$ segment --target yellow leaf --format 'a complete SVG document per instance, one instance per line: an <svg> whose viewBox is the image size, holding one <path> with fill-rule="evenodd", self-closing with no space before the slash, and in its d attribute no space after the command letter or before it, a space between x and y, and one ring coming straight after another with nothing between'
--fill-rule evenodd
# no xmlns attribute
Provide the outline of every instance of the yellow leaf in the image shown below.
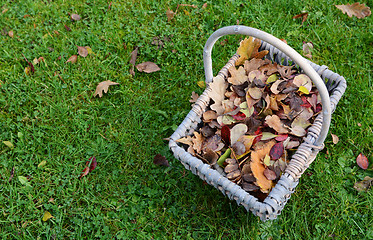
<svg viewBox="0 0 373 240"><path fill-rule="evenodd" d="M46 211L44 214L43 218L41 219L45 222L51 218L53 218L53 217L50 212Z"/></svg>
<svg viewBox="0 0 373 240"><path fill-rule="evenodd" d="M24 70L24 71L26 75L30 75L31 69L28 65Z"/></svg>
<svg viewBox="0 0 373 240"><path fill-rule="evenodd" d="M205 88L206 86L206 85L205 81L198 81L197 84L200 88Z"/></svg>
<svg viewBox="0 0 373 240"><path fill-rule="evenodd" d="M252 53L254 47L253 42L253 38L251 37L247 38L249 39L245 38L242 42L241 40L240 46L237 51L237 54L241 56L240 57L236 62L236 66L243 64L245 60L248 60Z"/></svg>
<svg viewBox="0 0 373 240"><path fill-rule="evenodd" d="M88 52L88 54L94 54L93 50L88 46L85 46L85 47Z"/></svg>
<svg viewBox="0 0 373 240"><path fill-rule="evenodd" d="M13 142L12 144L10 141L3 141L4 144L8 147L12 149L14 148Z"/></svg>
<svg viewBox="0 0 373 240"><path fill-rule="evenodd" d="M38 164L38 168L40 168L46 165L47 162L44 160Z"/></svg>
<svg viewBox="0 0 373 240"><path fill-rule="evenodd" d="M302 86L300 86L298 90L299 91L302 93L307 94L309 94L310 93L306 87Z"/></svg>

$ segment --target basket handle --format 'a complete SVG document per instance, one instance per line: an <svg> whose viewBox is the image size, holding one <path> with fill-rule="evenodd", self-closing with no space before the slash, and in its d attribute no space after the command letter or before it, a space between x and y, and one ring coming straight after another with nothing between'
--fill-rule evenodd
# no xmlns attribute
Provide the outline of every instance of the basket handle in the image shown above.
<svg viewBox="0 0 373 240"><path fill-rule="evenodd" d="M257 29L240 25L236 25L234 26L228 26L217 30L209 37L205 45L203 55L206 83L212 82L213 78L212 63L211 54L212 48L217 40L221 37L227 35L235 35L239 34L251 36L262 40L274 46L291 58L310 78L317 88L321 96L323 121L321 131L319 136L315 142L315 146L321 146L326 138L330 126L331 118L331 105L328 91L323 81L319 75L301 55L288 45L279 39L267 33Z"/></svg>

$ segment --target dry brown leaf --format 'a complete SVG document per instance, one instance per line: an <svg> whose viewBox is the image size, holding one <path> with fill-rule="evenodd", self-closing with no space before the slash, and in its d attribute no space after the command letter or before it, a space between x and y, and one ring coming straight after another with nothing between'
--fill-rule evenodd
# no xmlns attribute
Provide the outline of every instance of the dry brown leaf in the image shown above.
<svg viewBox="0 0 373 240"><path fill-rule="evenodd" d="M237 124L231 129L230 133L231 141L231 145L235 144L239 138L240 138L247 132L248 128L246 124L240 123L238 124Z"/></svg>
<svg viewBox="0 0 373 240"><path fill-rule="evenodd" d="M168 21L169 22L173 19L176 14L176 13L171 10L168 8L168 11L167 9L166 14Z"/></svg>
<svg viewBox="0 0 373 240"><path fill-rule="evenodd" d="M302 17L302 24L306 21L308 16L308 12L304 12L306 13L303 13L293 16L293 19L297 19Z"/></svg>
<svg viewBox="0 0 373 240"><path fill-rule="evenodd" d="M339 137L336 135L331 133L332 139L333 144L337 144L339 141Z"/></svg>
<svg viewBox="0 0 373 240"><path fill-rule="evenodd" d="M303 45L303 55L308 58L311 59L312 59L312 52L313 46L312 42L304 42Z"/></svg>
<svg viewBox="0 0 373 240"><path fill-rule="evenodd" d="M256 70L263 66L271 63L272 62L268 59L264 59L264 60L256 58L252 58L250 61L246 60L245 60L244 64L244 68L247 74L249 74L251 71Z"/></svg>
<svg viewBox="0 0 373 240"><path fill-rule="evenodd" d="M184 7L188 7L197 8L198 6L190 4L178 4L178 6Z"/></svg>
<svg viewBox="0 0 373 240"><path fill-rule="evenodd" d="M246 38L240 42L240 46L237 51L237 54L240 55L239 59L235 62L236 66L243 64L245 61L249 59L253 51L254 47L253 38L251 37L247 38Z"/></svg>
<svg viewBox="0 0 373 240"><path fill-rule="evenodd" d="M307 75L303 74L298 74L300 75L295 76L293 82L293 84L297 86L298 87L304 86L310 93L312 89L312 81Z"/></svg>
<svg viewBox="0 0 373 240"><path fill-rule="evenodd" d="M272 92L272 93L277 94L281 93L280 92L278 89L278 87L281 83L285 81L286 80L279 80L275 81L272 85L270 89Z"/></svg>
<svg viewBox="0 0 373 240"><path fill-rule="evenodd" d="M280 119L277 115L271 115L273 116L268 115L265 119L265 123L270 127L276 131L277 133L282 134L290 132L284 127L284 125Z"/></svg>
<svg viewBox="0 0 373 240"><path fill-rule="evenodd" d="M232 77L228 78L228 82L234 85L241 85L247 81L248 77L247 77L245 69L241 66L237 69L236 70L235 66L232 66L228 69L231 76Z"/></svg>
<svg viewBox="0 0 373 240"><path fill-rule="evenodd" d="M199 95L195 92L193 91L191 95L191 100L190 98L189 102L194 103L196 102L199 97Z"/></svg>
<svg viewBox="0 0 373 240"><path fill-rule="evenodd" d="M200 153L202 151L203 139L204 141L203 135L197 132L194 132L194 136L196 136L192 139L193 145L193 149L198 153Z"/></svg>
<svg viewBox="0 0 373 240"><path fill-rule="evenodd" d="M85 47L79 46L77 46L78 50L78 54L83 57L86 57L88 55L88 51Z"/></svg>
<svg viewBox="0 0 373 240"><path fill-rule="evenodd" d="M250 166L253 174L256 179L256 183L260 188L263 193L268 193L272 187L274 183L270 180L268 180L264 174L265 169L266 169L264 165L260 162L264 159L266 155L268 155L271 149L276 142L276 141L272 140L266 144L261 148L256 150L251 153L251 159Z"/></svg>
<svg viewBox="0 0 373 240"><path fill-rule="evenodd" d="M10 30L8 33L9 37L13 38L14 37L14 33L13 30Z"/></svg>
<svg viewBox="0 0 373 240"><path fill-rule="evenodd" d="M185 144L191 146L193 145L192 138L191 136L188 136L181 138L175 141L177 142Z"/></svg>
<svg viewBox="0 0 373 240"><path fill-rule="evenodd" d="M364 155L361 153L360 153L357 158L356 161L359 167L365 170L368 168L369 164L368 158Z"/></svg>
<svg viewBox="0 0 373 240"><path fill-rule="evenodd" d="M130 73L133 76L135 76L134 66L135 66L136 61L138 53L138 47L136 46L134 50L131 53L131 58L129 62L131 64Z"/></svg>
<svg viewBox="0 0 373 240"><path fill-rule="evenodd" d="M146 61L148 62L139 63L141 64L136 65L137 70L140 72L151 73L156 72L160 70L161 70L158 66L158 65L152 62Z"/></svg>
<svg viewBox="0 0 373 240"><path fill-rule="evenodd" d="M71 19L75 21L79 21L81 18L81 16L77 14L71 14Z"/></svg>
<svg viewBox="0 0 373 240"><path fill-rule="evenodd" d="M66 62L66 63L71 62L73 64L77 62L77 55L72 55Z"/></svg>
<svg viewBox="0 0 373 240"><path fill-rule="evenodd" d="M153 163L156 165L169 167L170 166L168 161L164 156L160 154L156 154L153 160Z"/></svg>
<svg viewBox="0 0 373 240"><path fill-rule="evenodd" d="M356 2L352 4L340 5L335 5L335 7L336 7L346 14L350 17L355 16L360 19L363 18L370 16L371 14L370 8L364 4L360 4L359 2Z"/></svg>
<svg viewBox="0 0 373 240"><path fill-rule="evenodd" d="M364 176L366 177L361 181L355 183L354 185L354 189L355 189L360 192L361 191L365 191L369 190L369 189L373 184L373 178L368 176Z"/></svg>
<svg viewBox="0 0 373 240"><path fill-rule="evenodd" d="M109 86L113 85L117 85L120 83L113 82L109 80L101 82L97 85L96 90L94 94L94 96L98 96L97 95L101 98L103 95L103 93L101 92L107 93L109 88Z"/></svg>
<svg viewBox="0 0 373 240"><path fill-rule="evenodd" d="M225 80L224 78L219 77L215 77L212 82L209 86L211 89L210 97L211 97L214 102L210 107L213 111L214 109L218 115L220 115L224 113L225 109L222 105L222 101L224 100L224 95L228 86L228 84Z"/></svg>
<svg viewBox="0 0 373 240"><path fill-rule="evenodd" d="M203 113L203 121L206 122L210 122L218 117L215 111L211 110L209 110Z"/></svg>

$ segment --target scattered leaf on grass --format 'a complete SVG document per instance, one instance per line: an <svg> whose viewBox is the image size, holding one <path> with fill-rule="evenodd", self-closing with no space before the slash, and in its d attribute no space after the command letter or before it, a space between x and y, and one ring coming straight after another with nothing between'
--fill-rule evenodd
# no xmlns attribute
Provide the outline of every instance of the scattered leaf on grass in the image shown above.
<svg viewBox="0 0 373 240"><path fill-rule="evenodd" d="M167 159L163 156L160 154L156 154L156 156L154 158L153 163L160 166L164 166L169 167L169 163Z"/></svg>
<svg viewBox="0 0 373 240"><path fill-rule="evenodd" d="M148 62L139 63L141 64L136 65L137 70L140 72L151 73L156 72L160 70L161 70L158 66L158 65L152 62L146 61Z"/></svg>
<svg viewBox="0 0 373 240"><path fill-rule="evenodd" d="M135 76L134 66L135 66L136 61L138 53L138 48L137 45L131 53L131 58L129 62L131 65L130 74L133 76Z"/></svg>
<svg viewBox="0 0 373 240"><path fill-rule="evenodd" d="M3 145L4 144L11 149L14 149L14 144L12 142L8 141L3 141Z"/></svg>
<svg viewBox="0 0 373 240"><path fill-rule="evenodd" d="M15 167L13 167L10 173L10 176L8 182L11 182L12 178L13 179L15 172Z"/></svg>
<svg viewBox="0 0 373 240"><path fill-rule="evenodd" d="M332 139L333 144L337 144L339 141L339 137L336 135L331 133Z"/></svg>
<svg viewBox="0 0 373 240"><path fill-rule="evenodd" d="M77 62L77 55L72 55L66 62L66 63L71 62L73 64Z"/></svg>
<svg viewBox="0 0 373 240"><path fill-rule="evenodd" d="M47 162L45 160L41 161L38 165L38 168L40 168L46 165Z"/></svg>
<svg viewBox="0 0 373 240"><path fill-rule="evenodd" d="M53 218L53 217L50 212L46 211L43 216L42 220L45 222L47 221L51 218Z"/></svg>
<svg viewBox="0 0 373 240"><path fill-rule="evenodd" d="M78 54L83 57L86 57L88 55L88 51L85 47L79 46L77 46L78 50Z"/></svg>
<svg viewBox="0 0 373 240"><path fill-rule="evenodd" d="M21 184L27 187L31 187L31 183L29 181L27 177L22 176L18 176L18 178Z"/></svg>
<svg viewBox="0 0 373 240"><path fill-rule="evenodd" d="M109 80L101 82L97 85L96 90L94 94L94 96L98 96L97 95L102 98L103 94L102 92L107 93L109 88L109 86L115 85L119 85L119 83L113 82Z"/></svg>
<svg viewBox="0 0 373 240"><path fill-rule="evenodd" d="M13 38L14 37L14 33L13 30L10 30L8 33L9 37Z"/></svg>
<svg viewBox="0 0 373 240"><path fill-rule="evenodd" d="M71 28L70 28L66 25L64 25L65 29L68 31L72 31Z"/></svg>
<svg viewBox="0 0 373 240"><path fill-rule="evenodd" d="M97 165L97 161L95 157L93 156L94 157L90 157L88 161L86 161L86 166L83 170L83 171L79 177L78 178L80 179L85 176L89 173L93 171L96 167Z"/></svg>
<svg viewBox="0 0 373 240"><path fill-rule="evenodd" d="M176 14L176 13L171 10L168 8L168 11L167 9L166 14L168 21L169 22L173 19Z"/></svg>
<svg viewBox="0 0 373 240"><path fill-rule="evenodd" d="M303 13L293 16L293 20L294 19L302 18L302 24L306 21L308 16L308 12L304 12L306 13Z"/></svg>
<svg viewBox="0 0 373 240"><path fill-rule="evenodd" d="M369 189L373 184L373 178L368 176L366 176L363 180L355 183L353 187L358 191L361 192L361 191L365 191L369 190Z"/></svg>
<svg viewBox="0 0 373 240"><path fill-rule="evenodd" d="M357 158L356 161L359 167L365 170L368 168L369 164L368 158L364 155L361 153L360 153Z"/></svg>
<svg viewBox="0 0 373 240"><path fill-rule="evenodd" d="M26 70L25 68L25 72L28 76L31 71L32 75L35 71L33 64L27 60L27 58L23 55L25 54L21 53L25 60L28 64L29 66L27 67L30 67Z"/></svg>
<svg viewBox="0 0 373 240"><path fill-rule="evenodd" d="M355 16L360 19L363 18L370 16L371 14L370 8L364 4L360 4L359 2L356 2L352 4L340 5L335 5L335 7L336 7L346 14L350 17Z"/></svg>
<svg viewBox="0 0 373 240"><path fill-rule="evenodd" d="M303 55L308 58L311 59L312 59L312 50L314 47L313 48L313 43L311 42L304 42L303 45Z"/></svg>
<svg viewBox="0 0 373 240"><path fill-rule="evenodd" d="M81 18L81 16L77 14L71 14L71 19L75 21L79 21Z"/></svg>

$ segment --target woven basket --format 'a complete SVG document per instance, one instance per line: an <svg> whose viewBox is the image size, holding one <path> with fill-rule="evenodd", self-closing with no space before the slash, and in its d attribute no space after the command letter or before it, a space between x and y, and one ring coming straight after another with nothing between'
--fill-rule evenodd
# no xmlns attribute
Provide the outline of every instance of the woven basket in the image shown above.
<svg viewBox="0 0 373 240"><path fill-rule="evenodd" d="M262 221L276 219L299 183L299 179L304 172L315 159L317 154L324 147L323 143L327 135L331 119L331 115L344 92L346 88L346 82L343 77L327 69L327 66L320 66L305 59L293 49L280 40L269 34L254 28L243 26L229 26L220 29L213 33L207 41L204 50L204 63L207 87L203 94L200 96L187 116L170 138L169 146L175 157L181 161L185 168L191 171L205 181L219 190L230 199L235 200L238 205L243 205L247 211L251 211L254 215L259 216ZM301 144L293 155L286 169L275 186L263 202L242 189L240 186L229 180L221 173L184 150L184 148L178 145L175 141L185 136L190 135L196 130L198 125L202 120L202 115L211 101L210 95L211 89L208 84L212 82L213 77L212 70L211 51L214 44L220 37L228 34L239 34L251 36L263 40L260 49L269 51L266 58L279 64L286 65L295 65L301 69L303 73L307 74L311 79L317 88L321 96L323 109L307 132L306 136ZM216 77L227 79L228 75L228 68L235 65L235 61L240 57L236 53L221 70Z"/></svg>

